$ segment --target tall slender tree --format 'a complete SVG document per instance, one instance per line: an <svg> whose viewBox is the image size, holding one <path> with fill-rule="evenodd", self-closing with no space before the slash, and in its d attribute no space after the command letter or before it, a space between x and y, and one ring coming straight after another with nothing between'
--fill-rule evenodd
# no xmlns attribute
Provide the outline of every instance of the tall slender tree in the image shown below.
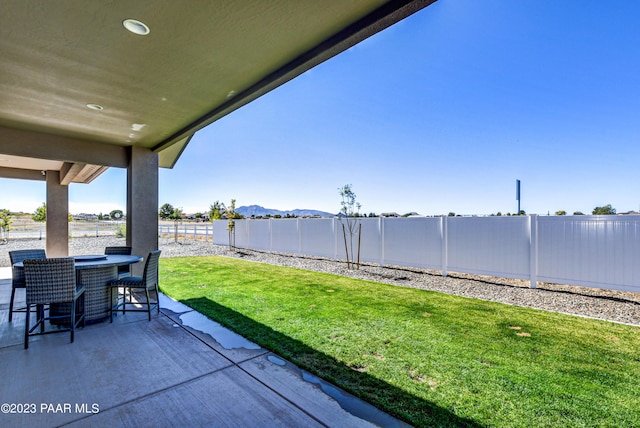
<svg viewBox="0 0 640 428"><path fill-rule="evenodd" d="M43 202L41 206L36 209L32 215L32 219L37 222L44 222L46 221L46 217L47 211L46 203Z"/></svg>
<svg viewBox="0 0 640 428"><path fill-rule="evenodd" d="M350 269L357 266L359 268L360 260L360 251L361 231L360 212L361 204L356 201L356 195L353 191L351 183L338 188L341 199L341 216L339 217L342 224L347 266ZM358 240L357 244L357 265L354 262L354 240L357 235Z"/></svg>
<svg viewBox="0 0 640 428"><path fill-rule="evenodd" d="M225 208L224 204L218 201L216 201L210 206L209 215L211 221L215 220L219 220L222 219L222 215L225 210Z"/></svg>
<svg viewBox="0 0 640 428"><path fill-rule="evenodd" d="M231 203L227 208L225 212L228 221L227 225L227 229L229 236L229 249L235 249L235 225L236 227L235 220L236 216L235 207L236 200L231 198Z"/></svg>
<svg viewBox="0 0 640 428"><path fill-rule="evenodd" d="M165 220L170 220L174 222L174 241L177 242L178 240L178 223L182 220L183 214L182 208L176 208L168 203L164 203L160 208L159 213L159 217Z"/></svg>
<svg viewBox="0 0 640 428"><path fill-rule="evenodd" d="M7 209L0 209L0 240L3 242L7 242L8 238L8 232L11 228L11 225L13 221L13 214Z"/></svg>

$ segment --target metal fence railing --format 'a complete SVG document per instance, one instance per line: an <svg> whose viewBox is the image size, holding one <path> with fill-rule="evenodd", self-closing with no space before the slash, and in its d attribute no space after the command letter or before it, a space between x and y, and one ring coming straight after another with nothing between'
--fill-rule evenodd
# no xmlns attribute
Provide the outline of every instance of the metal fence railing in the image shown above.
<svg viewBox="0 0 640 428"><path fill-rule="evenodd" d="M123 234L125 229L125 222L104 222L69 222L69 236L73 237L94 236L115 236L119 234ZM46 223L34 223L32 224L12 224L10 230L6 231L4 235L5 239L28 239L26 238L46 239Z"/></svg>
<svg viewBox="0 0 640 428"><path fill-rule="evenodd" d="M177 241L189 240L209 242L213 242L213 225L210 223L173 223L169 224L159 224L159 237L168 239L179 240ZM221 233L219 229L217 233Z"/></svg>

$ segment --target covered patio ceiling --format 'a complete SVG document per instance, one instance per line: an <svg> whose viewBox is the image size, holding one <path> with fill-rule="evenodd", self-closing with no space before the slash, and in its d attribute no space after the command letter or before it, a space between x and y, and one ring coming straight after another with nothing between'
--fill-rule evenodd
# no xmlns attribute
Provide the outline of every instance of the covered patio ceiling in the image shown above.
<svg viewBox="0 0 640 428"><path fill-rule="evenodd" d="M98 1L76 0L4 1L0 21L0 177L43 180L45 170L60 171L61 184L91 181L109 167L128 167L130 146L157 152L160 167L173 167L195 132L322 62L434 2L430 0L385 1L379 0L253 0L231 1L207 0ZM139 35L126 30L122 22L128 19L139 20L151 29L148 35Z"/></svg>

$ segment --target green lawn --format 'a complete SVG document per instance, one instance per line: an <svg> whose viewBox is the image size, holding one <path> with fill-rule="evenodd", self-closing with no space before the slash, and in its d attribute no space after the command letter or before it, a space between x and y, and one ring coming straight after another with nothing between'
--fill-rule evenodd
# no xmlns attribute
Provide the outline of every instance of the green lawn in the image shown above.
<svg viewBox="0 0 640 428"><path fill-rule="evenodd" d="M416 426L612 427L640 427L640 328L415 289L405 288L325 274L218 257L161 258L160 281L162 291L305 369L330 381L390 413Z"/></svg>

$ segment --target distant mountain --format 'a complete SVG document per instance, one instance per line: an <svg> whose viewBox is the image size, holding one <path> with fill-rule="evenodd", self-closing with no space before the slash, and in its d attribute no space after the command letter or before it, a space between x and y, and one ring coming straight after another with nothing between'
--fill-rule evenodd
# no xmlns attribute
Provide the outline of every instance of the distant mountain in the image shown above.
<svg viewBox="0 0 640 428"><path fill-rule="evenodd" d="M335 214L316 210L306 209L298 209L287 211L281 211L281 210L265 208L258 205L251 205L249 206L243 206L236 208L236 212L240 213L245 217L249 217L253 216L258 217L264 217L268 215L274 216L278 214L285 218L287 214L298 217L303 217L305 216L310 217L314 216L327 217L334 217Z"/></svg>

